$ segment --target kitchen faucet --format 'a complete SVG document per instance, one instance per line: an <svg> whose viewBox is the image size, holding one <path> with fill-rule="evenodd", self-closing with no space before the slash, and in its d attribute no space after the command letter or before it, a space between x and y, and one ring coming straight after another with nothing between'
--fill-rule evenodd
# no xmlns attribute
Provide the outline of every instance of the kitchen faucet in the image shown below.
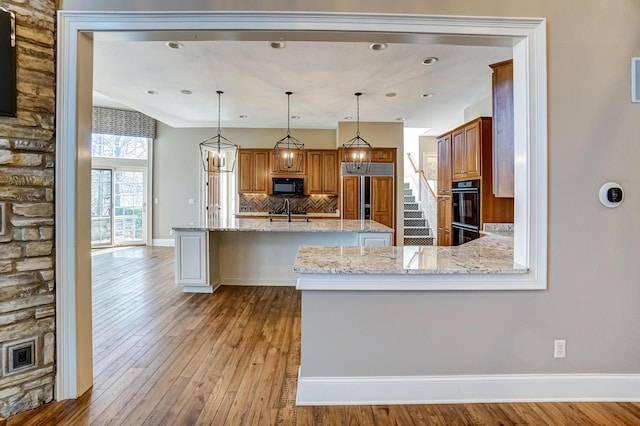
<svg viewBox="0 0 640 426"><path fill-rule="evenodd" d="M284 201L284 207L288 218L288 222L291 222L291 215L290 200L287 198L285 198Z"/></svg>

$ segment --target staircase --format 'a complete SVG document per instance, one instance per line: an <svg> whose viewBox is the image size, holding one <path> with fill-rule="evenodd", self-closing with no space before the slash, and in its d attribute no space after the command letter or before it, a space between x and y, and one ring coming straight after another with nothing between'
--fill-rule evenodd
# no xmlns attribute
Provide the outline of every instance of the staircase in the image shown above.
<svg viewBox="0 0 640 426"><path fill-rule="evenodd" d="M424 217L424 213L420 208L420 204L416 201L409 183L404 182L404 245L434 245L434 237L431 228Z"/></svg>

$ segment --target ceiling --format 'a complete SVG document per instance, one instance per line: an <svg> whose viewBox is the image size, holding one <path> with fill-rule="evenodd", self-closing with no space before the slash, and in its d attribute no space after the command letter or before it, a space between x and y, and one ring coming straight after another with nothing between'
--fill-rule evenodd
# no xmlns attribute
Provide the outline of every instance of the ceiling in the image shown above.
<svg viewBox="0 0 640 426"><path fill-rule="evenodd" d="M370 49L371 42L381 42L380 36L359 33L357 38L342 35L311 37L296 41L291 34L228 34L163 32L151 34L111 33L96 34L94 48L94 105L137 110L173 127L216 127L218 115L217 89L224 92L221 98L221 127L287 128L287 91L294 92L290 99L291 116L300 117L290 121L291 128L312 128L335 129L338 121L356 120L356 92L360 92L360 121L395 122L404 121L405 127L429 128L426 134L438 135L464 122L464 109L491 96L491 71L488 64L512 58L511 40L448 39L444 37L406 40L386 37L387 47L382 50ZM284 40L285 48L271 48L269 40ZM430 66L421 64L426 57L435 57L439 60ZM179 41L180 49L169 48L169 41ZM434 95L426 98L421 96L427 92Z"/></svg>

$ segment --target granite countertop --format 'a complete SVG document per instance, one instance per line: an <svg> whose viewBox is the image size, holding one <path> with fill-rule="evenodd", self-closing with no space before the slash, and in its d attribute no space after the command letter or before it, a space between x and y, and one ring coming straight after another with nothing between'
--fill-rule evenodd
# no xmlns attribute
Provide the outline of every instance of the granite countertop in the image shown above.
<svg viewBox="0 0 640 426"><path fill-rule="evenodd" d="M271 232L349 232L368 233L372 232L393 233L393 229L374 221L366 220L347 220L323 219L310 217L308 222L305 217L295 218L288 222L286 216L273 218L273 221L265 218L259 219L231 219L218 222L212 222L197 224L191 224L173 227L174 230L184 230L201 231L205 230L216 231L248 231Z"/></svg>
<svg viewBox="0 0 640 426"><path fill-rule="evenodd" d="M485 232L482 237L460 246L450 247L422 246L358 247L316 246L300 246L294 265L294 272L306 274L413 274L417 275L438 274L524 274L528 272L527 268L513 262L513 235L509 232L499 232L489 233Z"/></svg>

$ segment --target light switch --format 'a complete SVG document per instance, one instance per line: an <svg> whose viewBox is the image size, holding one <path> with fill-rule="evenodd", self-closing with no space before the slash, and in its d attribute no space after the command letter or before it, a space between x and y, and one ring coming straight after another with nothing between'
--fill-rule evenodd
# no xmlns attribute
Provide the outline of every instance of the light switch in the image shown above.
<svg viewBox="0 0 640 426"><path fill-rule="evenodd" d="M190 198L189 200L188 198L188 203L193 205L195 202L196 201L192 198Z"/></svg>
<svg viewBox="0 0 640 426"><path fill-rule="evenodd" d="M154 204L158 204L159 202L158 198L154 198Z"/></svg>

